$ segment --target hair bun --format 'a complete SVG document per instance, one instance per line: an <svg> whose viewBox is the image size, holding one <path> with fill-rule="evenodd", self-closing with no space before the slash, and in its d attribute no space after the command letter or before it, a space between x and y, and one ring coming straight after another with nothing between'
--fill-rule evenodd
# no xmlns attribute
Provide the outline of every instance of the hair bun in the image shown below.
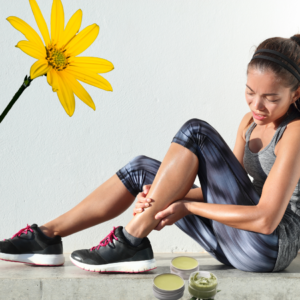
<svg viewBox="0 0 300 300"><path fill-rule="evenodd" d="M295 35L289 38L293 40L300 46L300 38Z"/></svg>

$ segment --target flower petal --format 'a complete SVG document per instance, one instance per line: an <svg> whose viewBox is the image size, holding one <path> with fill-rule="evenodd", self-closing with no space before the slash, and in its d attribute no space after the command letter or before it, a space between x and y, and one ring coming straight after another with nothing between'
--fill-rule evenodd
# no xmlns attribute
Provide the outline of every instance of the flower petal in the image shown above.
<svg viewBox="0 0 300 300"><path fill-rule="evenodd" d="M61 0L53 0L52 8L51 13L51 38L53 42L57 44L56 48L60 48L62 44L62 40L61 39L63 34L64 28L64 13L63 6L61 2Z"/></svg>
<svg viewBox="0 0 300 300"><path fill-rule="evenodd" d="M84 29L70 41L69 45L68 43L67 51L70 56L75 56L81 53L87 49L95 40L98 35L99 31L99 27L97 24L93 24L88 26Z"/></svg>
<svg viewBox="0 0 300 300"><path fill-rule="evenodd" d="M78 67L79 68L83 68L95 73L105 73L110 71L114 69L114 68L113 64L109 61L105 59L94 57L72 57L72 59L70 62L70 66Z"/></svg>
<svg viewBox="0 0 300 300"><path fill-rule="evenodd" d="M46 56L46 52L45 48L37 47L38 46L34 43L29 41L19 41L17 45L15 47L19 48L28 55L33 57L37 59L44 59Z"/></svg>
<svg viewBox="0 0 300 300"><path fill-rule="evenodd" d="M11 16L13 17L9 17L5 20L8 20L13 27L19 31L30 41L36 44L38 44L36 45L43 48L45 47L42 40L35 30L29 25L24 21L17 17L15 17Z"/></svg>
<svg viewBox="0 0 300 300"><path fill-rule="evenodd" d="M57 94L59 99L67 114L71 117L73 114L75 110L75 98L72 90L64 79L64 75L63 72L57 72L57 80L59 89L57 90Z"/></svg>
<svg viewBox="0 0 300 300"><path fill-rule="evenodd" d="M74 76L68 73L64 73L64 76L65 80L71 88L77 97L94 110L96 109L95 105L91 97L81 84L76 80Z"/></svg>
<svg viewBox="0 0 300 300"><path fill-rule="evenodd" d="M50 86L52 86L52 91L55 92L58 90L58 86L57 77L58 76L56 71L52 68L52 70L51 68L47 74L47 81Z"/></svg>
<svg viewBox="0 0 300 300"><path fill-rule="evenodd" d="M75 68L71 66L69 66L63 71L72 75L77 79L81 81L89 84L107 91L111 91L113 90L109 82L104 78L100 75L94 73L90 71L83 69Z"/></svg>
<svg viewBox="0 0 300 300"><path fill-rule="evenodd" d="M68 22L64 31L62 41L64 46L65 45L78 33L78 32L80 28L82 19L82 13L81 8L74 13Z"/></svg>
<svg viewBox="0 0 300 300"><path fill-rule="evenodd" d="M32 80L37 77L45 74L52 68L49 64L48 66L48 61L44 59L40 59L34 63L31 67L30 72L30 77Z"/></svg>
<svg viewBox="0 0 300 300"><path fill-rule="evenodd" d="M43 16L37 3L36 0L29 0L31 7L33 13L38 26L41 33L45 42L45 43L47 47L50 43L50 38L48 28Z"/></svg>

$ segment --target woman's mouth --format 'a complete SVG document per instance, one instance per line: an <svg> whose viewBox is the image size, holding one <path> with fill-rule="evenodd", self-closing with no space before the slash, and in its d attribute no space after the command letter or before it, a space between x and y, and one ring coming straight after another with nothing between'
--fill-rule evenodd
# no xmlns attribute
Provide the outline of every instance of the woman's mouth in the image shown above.
<svg viewBox="0 0 300 300"><path fill-rule="evenodd" d="M252 110L253 116L254 118L260 120L267 118L265 117L267 116L259 115L255 114Z"/></svg>

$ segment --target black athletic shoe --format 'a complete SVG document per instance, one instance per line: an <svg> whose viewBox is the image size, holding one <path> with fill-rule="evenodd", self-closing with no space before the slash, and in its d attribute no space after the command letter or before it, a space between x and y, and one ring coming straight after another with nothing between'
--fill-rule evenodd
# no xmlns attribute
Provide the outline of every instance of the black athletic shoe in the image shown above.
<svg viewBox="0 0 300 300"><path fill-rule="evenodd" d="M76 266L84 270L96 272L112 272L135 273L150 271L156 268L156 263L153 254L152 248L149 240L146 236L142 241L141 244L136 247L129 244L123 234L122 226L115 228L109 233L107 237L102 240L99 245L85 250L76 250L71 254L70 259Z"/></svg>
<svg viewBox="0 0 300 300"><path fill-rule="evenodd" d="M60 236L56 236L52 238L46 236L40 229L36 224L29 226L27 223L27 227L23 228L18 232L11 238L0 242L0 259L7 261L24 263L37 265L56 266L64 264L64 259L62 242Z"/></svg>

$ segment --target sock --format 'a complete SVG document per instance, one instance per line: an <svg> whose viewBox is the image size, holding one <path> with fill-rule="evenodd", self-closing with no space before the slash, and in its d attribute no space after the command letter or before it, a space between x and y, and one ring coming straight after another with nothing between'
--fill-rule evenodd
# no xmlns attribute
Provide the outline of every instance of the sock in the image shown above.
<svg viewBox="0 0 300 300"><path fill-rule="evenodd" d="M125 227L123 227L123 233L127 241L133 246L137 246L142 242L143 238L138 238L133 236L126 231Z"/></svg>

